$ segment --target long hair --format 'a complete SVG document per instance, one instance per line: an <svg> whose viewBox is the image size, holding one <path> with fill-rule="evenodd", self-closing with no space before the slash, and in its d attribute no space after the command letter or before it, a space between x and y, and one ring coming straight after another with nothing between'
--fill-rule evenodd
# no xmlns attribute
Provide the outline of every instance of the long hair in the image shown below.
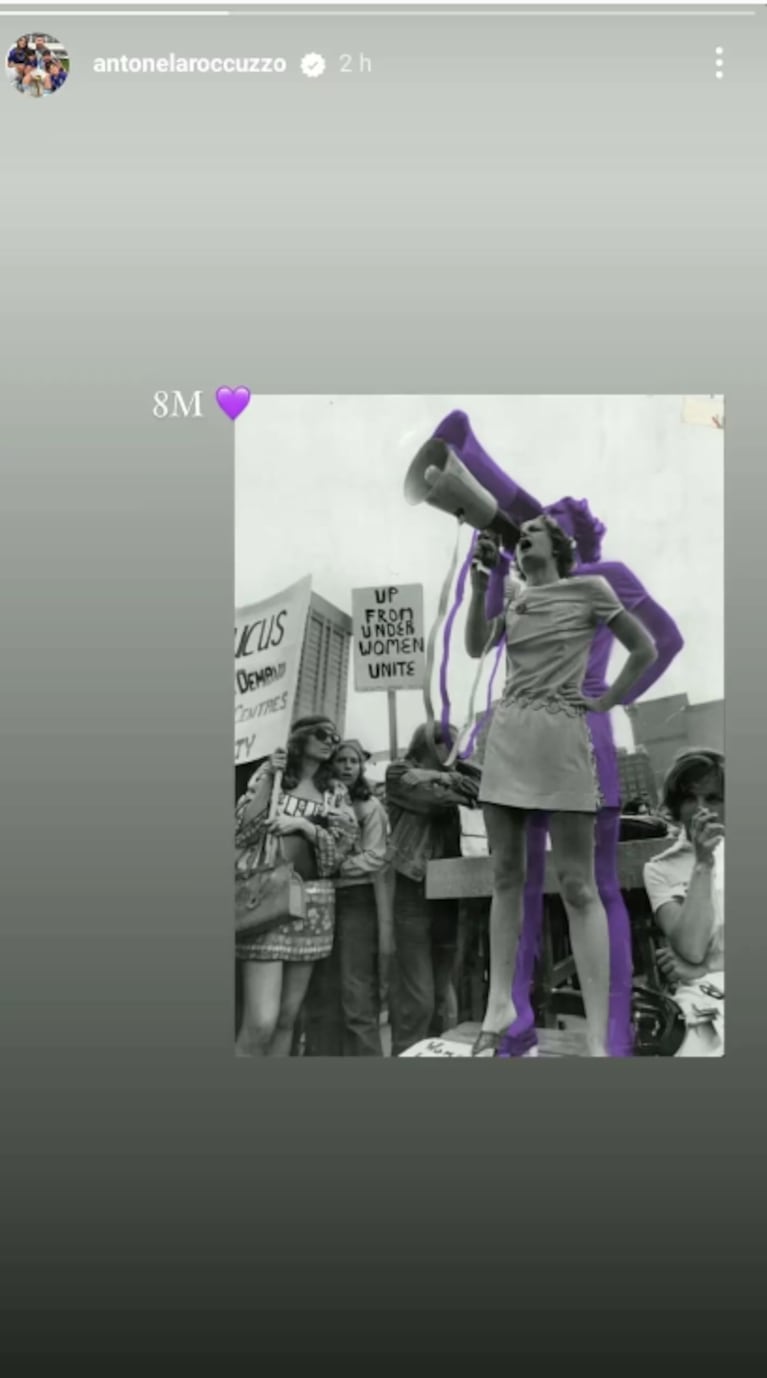
<svg viewBox="0 0 767 1378"><path fill-rule="evenodd" d="M444 764L439 760L435 748L436 744L442 744L445 737L441 724L434 721L430 728L429 724L421 724L414 732L406 753L405 759L421 766L427 766L433 769L444 769ZM447 746L452 747L455 737L455 729L448 734Z"/></svg>
<svg viewBox="0 0 767 1378"><path fill-rule="evenodd" d="M364 802L372 796L372 788L365 774L365 761L368 755L356 740L343 740L336 749L330 763L334 778L338 778L335 774L335 764L338 753L344 749L352 749L358 757L360 764L360 771L356 781L351 787L347 787L350 800Z"/></svg>
<svg viewBox="0 0 767 1378"><path fill-rule="evenodd" d="M287 745L287 760L283 776L283 787L287 792L295 789L301 778L305 744L315 728L321 725L336 729L332 721L326 715L313 715L296 720L291 727ZM334 780L331 757L327 761L321 762L312 779L318 790L323 793L329 789Z"/></svg>

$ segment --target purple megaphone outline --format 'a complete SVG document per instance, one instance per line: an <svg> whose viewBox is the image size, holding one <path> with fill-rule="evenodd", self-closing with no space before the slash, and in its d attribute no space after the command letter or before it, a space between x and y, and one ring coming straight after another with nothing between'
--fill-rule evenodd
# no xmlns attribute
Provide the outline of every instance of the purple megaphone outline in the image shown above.
<svg viewBox="0 0 767 1378"><path fill-rule="evenodd" d="M632 1044L631 1011L632 951L630 922L620 888L617 857L620 827L617 759L609 714L588 714L602 792L610 801L596 815L595 873L600 896L607 914L611 959L608 1047L611 1056L630 1057ZM587 500L567 497L547 508L578 543L581 560L575 575L598 575L606 579L623 603L651 633L659 656L635 687L628 701L633 702L659 679L685 643L671 616L654 601L635 574L621 563L601 560L601 537L606 527L591 515ZM513 982L513 1001L518 1014L511 1031L520 1046L535 1040L531 993L535 961L542 934L548 815L532 815L528 828L524 916ZM497 467L474 437L467 414L457 411L444 418L433 435L451 445L459 458L468 458L474 475L486 484L508 516L519 524L540 513L543 506ZM601 628L594 639L583 691L595 698L602 691L612 639L608 629ZM485 609L489 618L503 609L503 569L499 564L491 577ZM492 686L505 646L501 640L488 691L488 713L492 704ZM462 758L469 754L482 724L477 723ZM446 683L449 635L445 637L444 674Z"/></svg>
<svg viewBox="0 0 767 1378"><path fill-rule="evenodd" d="M449 740L451 709L447 679L449 667L451 635L454 621L463 600L466 582L471 565L477 541L476 531L473 535L469 550L458 574L454 600L445 623L443 634L443 651L439 676L440 691L442 704L441 725L444 742Z"/></svg>
<svg viewBox="0 0 767 1378"><path fill-rule="evenodd" d="M493 690L497 673L505 652L504 640L500 640L496 651L495 660L488 684L486 703L484 712L474 725L472 729L465 748L459 754L460 760L468 760L473 753L477 738L492 710Z"/></svg>
<svg viewBox="0 0 767 1378"><path fill-rule="evenodd" d="M457 409L445 416L434 430L432 438L441 440L451 447L473 476L483 485L498 504L500 511L507 515L512 506L515 511L515 522L538 515L541 504L499 468L476 439L467 413ZM446 738L450 727L450 702L447 685L452 631L457 612L463 600L465 587L477 540L475 532L470 549L458 576L455 599L448 615L443 632L443 647L439 678L442 707L440 722ZM459 755L465 760L487 715L472 730L469 744ZM493 671L493 680L500 660L499 655ZM508 569L508 556L506 563L502 568Z"/></svg>

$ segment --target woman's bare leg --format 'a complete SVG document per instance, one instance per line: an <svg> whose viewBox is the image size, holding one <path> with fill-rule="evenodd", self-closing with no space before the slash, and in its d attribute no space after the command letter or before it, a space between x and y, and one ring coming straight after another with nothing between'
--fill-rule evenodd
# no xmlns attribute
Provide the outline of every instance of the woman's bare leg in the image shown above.
<svg viewBox="0 0 767 1378"><path fill-rule="evenodd" d="M310 962L285 962L283 968L282 994L276 1028L268 1053L270 1057L285 1057L290 1056L296 1020L307 993L314 963Z"/></svg>
<svg viewBox="0 0 767 1378"><path fill-rule="evenodd" d="M606 1057L610 993L610 946L606 912L597 888L594 869L594 815L582 813L561 813L551 815L550 826L553 858L559 881L561 896L568 916L571 942L585 1007L589 1050L591 1056Z"/></svg>
<svg viewBox="0 0 767 1378"><path fill-rule="evenodd" d="M610 946L611 985L607 1048L610 1057L631 1057L633 1052L632 1001L633 961L631 922L621 890L618 869L618 852L620 829L620 808L605 807L597 813L595 829L595 872L599 894L606 911Z"/></svg>
<svg viewBox="0 0 767 1378"><path fill-rule="evenodd" d="M514 1021L517 1015L512 998L512 992L519 939L522 925L525 876L526 816L522 811L502 806L486 804L483 809L493 868L493 894L491 903L489 928L490 950L490 977L487 1007L482 1025L482 1031L499 1033L507 1029Z"/></svg>
<svg viewBox="0 0 767 1378"><path fill-rule="evenodd" d="M279 961L247 961L242 963L242 1020L236 1042L237 1056L267 1056L276 1029L281 1003L283 980L283 963Z"/></svg>

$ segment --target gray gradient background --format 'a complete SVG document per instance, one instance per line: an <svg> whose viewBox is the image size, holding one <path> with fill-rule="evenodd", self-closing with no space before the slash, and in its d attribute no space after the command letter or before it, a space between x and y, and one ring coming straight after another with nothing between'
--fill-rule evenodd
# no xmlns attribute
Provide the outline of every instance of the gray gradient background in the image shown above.
<svg viewBox="0 0 767 1378"><path fill-rule="evenodd" d="M72 77L62 94L38 103L0 89L4 325L0 341L2 635L2 951L0 988L3 1148L2 1346L11 1352L240 1353L250 1348L421 1352L434 1325L446 1351L723 1351L759 1349L764 1054L763 599L755 574L763 547L765 296L767 292L767 22L758 19L290 19L43 20L71 50ZM211 396L221 382L265 392L722 392L727 395L728 901L728 1052L724 1062L506 1063L239 1061L232 1059L231 685L233 433ZM96 77L87 69L97 53L303 53L368 52L372 78ZM162 387L206 390L204 422L154 422L151 395ZM726 81L713 80L715 44L726 47ZM38 22L5 19L8 42ZM44 299L56 305L49 324L35 313ZM464 1338L465 1311L481 1312Z"/></svg>

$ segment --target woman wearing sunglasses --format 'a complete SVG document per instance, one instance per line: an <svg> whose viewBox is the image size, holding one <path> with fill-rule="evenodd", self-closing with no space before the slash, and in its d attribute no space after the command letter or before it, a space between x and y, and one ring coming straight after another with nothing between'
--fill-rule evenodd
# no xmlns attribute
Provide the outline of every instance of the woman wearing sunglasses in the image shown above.
<svg viewBox="0 0 767 1378"><path fill-rule="evenodd" d="M304 1001L315 962L325 959L332 951L334 931L333 884L328 880L354 845L359 829L346 787L332 776L331 760L341 740L334 724L322 715L299 718L291 728L287 751L278 751L256 771L236 809L236 843L241 871L257 865L265 833L280 837L285 855L305 881L313 882L308 917L303 921L290 921L246 943L238 943L235 950L242 971L242 1019L236 1043L239 1056L289 1056L298 1015ZM268 821L275 772L283 771L276 816Z"/></svg>

